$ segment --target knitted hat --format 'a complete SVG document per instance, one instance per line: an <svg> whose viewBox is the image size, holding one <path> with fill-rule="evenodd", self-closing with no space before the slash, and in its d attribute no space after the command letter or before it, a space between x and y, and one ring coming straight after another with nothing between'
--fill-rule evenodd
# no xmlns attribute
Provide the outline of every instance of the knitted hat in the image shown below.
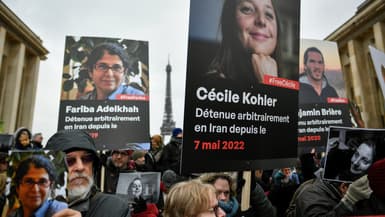
<svg viewBox="0 0 385 217"><path fill-rule="evenodd" d="M132 154L132 159L135 161L140 158L145 156L145 152L143 151L134 151Z"/></svg>
<svg viewBox="0 0 385 217"><path fill-rule="evenodd" d="M385 199L385 173L385 157L384 159L377 161L369 168L368 173L368 178L370 187L373 191L374 194L378 197L382 199Z"/></svg>
<svg viewBox="0 0 385 217"><path fill-rule="evenodd" d="M184 131L180 128L174 128L172 131L172 137L178 137L176 136Z"/></svg>
<svg viewBox="0 0 385 217"><path fill-rule="evenodd" d="M177 182L177 177L176 173L172 170L168 170L164 171L164 172L162 176L162 181L167 189L170 189L171 186Z"/></svg>

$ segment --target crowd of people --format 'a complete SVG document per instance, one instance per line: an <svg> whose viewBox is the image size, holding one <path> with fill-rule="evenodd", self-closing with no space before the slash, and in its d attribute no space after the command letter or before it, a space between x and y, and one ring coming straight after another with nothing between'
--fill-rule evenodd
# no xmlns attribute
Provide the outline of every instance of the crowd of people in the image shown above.
<svg viewBox="0 0 385 217"><path fill-rule="evenodd" d="M21 217L42 216L64 217L69 216L130 216L139 217L148 216L153 217L162 216L166 217L177 216L278 216L343 216L385 214L385 199L384 186L385 159L378 160L368 167L367 173L351 183L323 179L323 156L314 152L302 154L298 159L297 165L271 170L260 169L253 171L250 182L245 182L241 172L225 172L194 174L180 174L180 167L183 132L181 128L174 128L169 142L165 144L161 135L152 135L150 150L114 150L104 151L96 150L94 140L84 131L58 131L42 146L42 134L35 134L41 141L33 141L31 132L25 128L21 128L14 133L13 153L31 151L40 155L32 154L18 162L13 174L9 173L10 164L8 154L3 152L0 158L0 200L3 216ZM59 173L51 159L38 150L63 151L67 174L66 187L67 196L61 197L55 195ZM144 183L142 177L145 172L160 173L159 194L155 194L156 190L149 191L148 183ZM126 184L126 192L131 202L117 194L117 187L121 173L137 174L134 178ZM242 197L242 188L250 184L250 198L246 208L241 209ZM11 177L11 183L16 192L17 204L6 193L7 177ZM362 157L358 148L352 158L357 159ZM356 160L351 162L358 167L359 162Z"/></svg>
<svg viewBox="0 0 385 217"><path fill-rule="evenodd" d="M170 140L166 142L161 135L151 135L149 150L97 150L94 141L90 135L83 131L58 131L44 143L42 133L32 134L28 128L19 128L14 135L14 141L11 148L14 153L22 153L11 162L8 153L0 153L0 201L1 217L128 217L238 217L344 216L385 214L385 159L375 159L375 147L370 140L358 144L353 155L349 155L350 164L349 171L358 176L351 182L324 179L323 162L322 156L314 151L300 155L297 164L271 170L255 169L252 173L250 180L243 179L243 171L194 174L184 174L180 173L183 132L181 128L173 128ZM274 0L231 1L224 1L222 13L220 20L222 37L220 48L203 77L209 81L220 81L244 88L253 88L264 82L264 76L281 77L291 79L297 76L297 72L282 73L280 45L283 36ZM78 99L85 100L116 100L120 94L144 95L148 94L131 83L127 84L125 78L130 68L126 51L119 45L112 43L102 43L94 48L87 59L88 78L94 82L93 90L79 94ZM324 74L325 63L323 55L319 49L311 47L304 54L304 73L300 76L301 88L300 104L325 102L328 97L338 97L336 90L330 86ZM49 151L62 152L65 170L55 164L52 155L45 155ZM151 183L143 178L147 172L159 174L159 182ZM135 174L123 184L123 192L120 185L124 174ZM56 190L64 186L64 195L56 195ZM243 195L244 189L249 189L247 196ZM331 174L335 179L342 174ZM7 184L11 185L11 191L7 190ZM15 197L9 197L10 193L15 193ZM63 184L59 179L66 179ZM24 156L28 152L32 153Z"/></svg>

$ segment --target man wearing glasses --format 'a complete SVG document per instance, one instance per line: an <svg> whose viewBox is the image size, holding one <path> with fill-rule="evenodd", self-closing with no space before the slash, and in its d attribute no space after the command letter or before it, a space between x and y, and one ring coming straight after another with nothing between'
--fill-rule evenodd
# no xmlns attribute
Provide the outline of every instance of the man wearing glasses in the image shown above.
<svg viewBox="0 0 385 217"><path fill-rule="evenodd" d="M67 184L69 208L79 211L82 215L82 217L103 217L107 216L112 217L122 217L129 216L129 208L127 203L116 196L102 193L99 191L94 183L94 179L97 175L99 164L99 160L93 139L85 132L79 131L59 131L50 138L47 143L46 148L50 150L64 151L66 154L66 162L68 169L68 184Z"/></svg>
<svg viewBox="0 0 385 217"><path fill-rule="evenodd" d="M124 80L129 68L128 56L125 50L119 45L115 43L103 43L96 46L92 51L88 57L87 64L89 75L93 82L94 86L94 90L84 95L79 99L94 100L112 100L116 99L118 95L124 94L131 95L144 95L144 92L130 85L124 84Z"/></svg>
<svg viewBox="0 0 385 217"><path fill-rule="evenodd" d="M113 194L116 193L116 189L119 178L119 174L122 172L135 171L135 163L131 160L130 162L130 151L128 150L113 150L110 157L109 157L105 160L106 162L104 163L106 167L105 174L104 192Z"/></svg>

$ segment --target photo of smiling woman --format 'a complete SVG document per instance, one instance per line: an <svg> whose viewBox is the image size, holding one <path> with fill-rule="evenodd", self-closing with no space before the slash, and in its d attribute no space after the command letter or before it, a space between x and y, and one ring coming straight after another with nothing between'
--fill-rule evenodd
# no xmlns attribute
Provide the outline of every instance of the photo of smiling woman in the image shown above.
<svg viewBox="0 0 385 217"><path fill-rule="evenodd" d="M141 179L138 177L131 182L127 190L127 191L129 198L140 198L142 196L143 190L143 185Z"/></svg>
<svg viewBox="0 0 385 217"><path fill-rule="evenodd" d="M356 176L361 176L365 174L374 161L376 152L376 145L374 141L370 140L365 140L359 144L355 149L353 156L352 155L351 160L350 173L351 173Z"/></svg>
<svg viewBox="0 0 385 217"><path fill-rule="evenodd" d="M377 160L383 158L385 152L383 152L385 133L382 129L370 129L335 127L331 127L330 129L324 168L323 177L324 179L336 181L352 182L366 174L373 163Z"/></svg>
<svg viewBox="0 0 385 217"><path fill-rule="evenodd" d="M116 38L77 36L67 36L65 42L64 62L63 67L61 100L130 100L129 96L145 96L149 94L148 47L148 43L144 41Z"/></svg>
<svg viewBox="0 0 385 217"><path fill-rule="evenodd" d="M17 198L20 204L20 207L13 211L7 216L12 217L24 217L28 216L43 217L49 217L61 210L67 208L67 204L50 198L52 198L57 175L55 165L48 159L41 155L33 155L20 162L17 168L15 175L12 181L14 182L16 190Z"/></svg>
<svg viewBox="0 0 385 217"><path fill-rule="evenodd" d="M148 140L149 122L149 62L148 53L149 45L146 41L117 38L81 36L66 36L65 43L64 57L58 126L58 130L74 130L79 129L84 130L91 134L96 143L97 149L126 149L133 144L138 144L142 149L151 146ZM128 117L128 113L136 115Z"/></svg>
<svg viewBox="0 0 385 217"><path fill-rule="evenodd" d="M116 194L122 198L122 199L126 200L130 203L135 203L138 201L145 201L148 203L155 203L158 201L160 190L160 173L156 172L121 172L119 175L119 179L116 188Z"/></svg>
<svg viewBox="0 0 385 217"><path fill-rule="evenodd" d="M282 158L290 165L296 156L296 147L297 142L295 121L298 116L298 109L297 105L299 84L298 79L299 23L299 0L290 0L284 1L270 0L195 0L190 2L190 12L185 107L184 129L185 135L183 145L182 159L187 161L197 159L210 159L210 163L206 161L200 161L193 165L182 164L182 171L193 170L214 171L206 165L224 168L223 162L234 160L238 162L226 166L228 170L246 168L252 160L255 167L260 163L259 159L273 159ZM287 121L276 121L259 118L243 118L250 114L255 116L267 114L271 115L286 116ZM206 147L206 142L219 140L231 143L240 141L242 147L229 147L210 145ZM207 111L220 114L203 118L201 111ZM228 118L221 115L235 113L235 117ZM269 106L266 102L272 100L278 103ZM271 161L269 167L275 168L276 161ZM256 126L262 126L266 128L266 133ZM263 148L267 144L272 145L271 149ZM246 133L235 130L242 127ZM206 150L218 150L213 153ZM279 149L281 153L274 151ZM234 150L239 148L243 151ZM254 155L249 153L259 153Z"/></svg>
<svg viewBox="0 0 385 217"><path fill-rule="evenodd" d="M240 84L251 86L262 83L265 75L276 77L285 77L293 80L297 78L294 72L291 74L282 74L283 71L289 71L289 68L282 70L281 64L282 60L281 54L282 46L280 22L279 16L273 0L225 0L220 19L221 35L222 39L218 51L209 66L209 69L206 75L209 79L225 79ZM290 34L284 37L289 38Z"/></svg>
<svg viewBox="0 0 385 217"><path fill-rule="evenodd" d="M87 64L89 76L93 82L94 90L87 93L80 98L83 99L96 100L115 99L118 94L140 95L144 95L143 91L130 85L124 84L124 79L129 67L128 56L126 52L123 47L118 44L114 43L103 43L96 46L92 51L88 57Z"/></svg>

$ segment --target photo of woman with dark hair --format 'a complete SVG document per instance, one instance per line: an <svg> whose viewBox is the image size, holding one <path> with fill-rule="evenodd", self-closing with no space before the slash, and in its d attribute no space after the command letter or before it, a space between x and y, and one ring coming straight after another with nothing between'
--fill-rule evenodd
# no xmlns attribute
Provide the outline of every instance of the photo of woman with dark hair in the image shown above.
<svg viewBox="0 0 385 217"><path fill-rule="evenodd" d="M350 172L355 175L359 176L364 175L369 168L372 164L375 158L376 150L376 144L371 140L366 140L362 142L361 142L358 147L356 147L355 151L352 157L351 156L351 161Z"/></svg>
<svg viewBox="0 0 385 217"><path fill-rule="evenodd" d="M280 52L279 39L280 33L279 18L272 0L227 0L224 3L220 20L221 26L222 39L219 50L209 67L208 77L226 79L239 83L254 85L263 82L264 75L279 76L278 64L280 61Z"/></svg>
<svg viewBox="0 0 385 217"><path fill-rule="evenodd" d="M218 163L198 162L194 165L182 164L181 170L199 170L208 170L207 165L217 165L223 167L223 162L236 160L241 163L232 163L226 168L237 167L247 167L244 159L254 160L287 157L286 161L297 156L296 147L289 148L292 144L297 144L296 130L295 121L280 121L276 124L269 120L243 118L249 114L257 116L261 114L278 115L283 115L291 120L298 119L298 109L297 105L299 84L298 80L299 11L300 5L298 0L281 1L275 0L232 0L212 1L197 0L190 2L190 11L187 72L186 77L185 116L186 136L183 141L184 144L194 144L194 139L199 137L201 142L198 146L208 141L244 141L243 153L233 149L235 155L230 156L230 151L225 147L214 148L183 146L182 159L189 161L193 161L200 158L218 161ZM230 118L224 117L202 116L206 108L208 111L233 113L237 116ZM268 122L268 133L257 129L257 125L261 126ZM232 128L243 128L247 128L248 133L242 133ZM264 103L271 100L278 102L273 107ZM274 145L270 150L263 147L265 142ZM285 155L274 153L276 149L281 150ZM214 149L218 151L209 153L205 149ZM198 130L193 127L198 125L204 126ZM252 156L247 153L260 153ZM212 128L215 124L220 130ZM256 140L260 141L255 145L245 145L254 144ZM282 131L283 128L294 131Z"/></svg>
<svg viewBox="0 0 385 217"><path fill-rule="evenodd" d="M42 155L33 155L20 162L12 181L14 182L16 188L17 198L21 205L19 208L12 212L7 216L12 217L35 216L42 216L49 217L61 210L67 208L67 204L53 199L48 199L53 196L53 192L57 175L55 167L51 161Z"/></svg>
<svg viewBox="0 0 385 217"><path fill-rule="evenodd" d="M350 182L359 178L366 174L372 164L374 163L377 158L377 146L382 145L376 143L381 143L383 135L383 132L379 131L378 132L360 129L354 129L342 128L337 130L339 130L340 134L339 138L333 137L329 139L328 143L324 175L325 179Z"/></svg>
<svg viewBox="0 0 385 217"><path fill-rule="evenodd" d="M128 56L126 52L123 47L118 44L114 43L101 43L93 49L88 57L87 64L89 75L92 81L94 86L94 90L88 93L81 97L81 99L94 100L116 99L116 96L120 94L140 95L144 95L144 92L130 85L124 84L124 78L128 71L129 65L128 60Z"/></svg>

